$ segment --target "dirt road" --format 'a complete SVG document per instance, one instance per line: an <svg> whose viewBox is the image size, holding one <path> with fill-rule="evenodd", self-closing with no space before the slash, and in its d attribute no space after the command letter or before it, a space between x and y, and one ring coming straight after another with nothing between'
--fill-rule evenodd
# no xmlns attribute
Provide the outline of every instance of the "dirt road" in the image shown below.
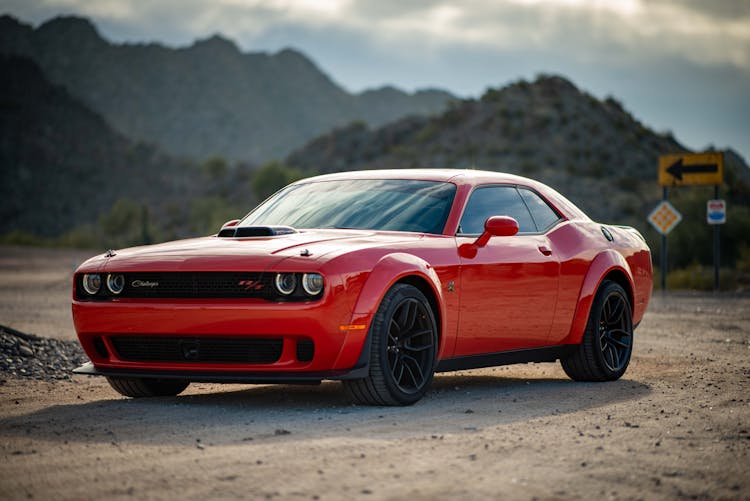
<svg viewBox="0 0 750 501"><path fill-rule="evenodd" d="M641 498L750 499L750 297L674 295L655 299L636 335L634 358L624 378L614 383L590 384L570 382L557 364L534 364L439 375L425 399L410 408L361 408L347 403L337 382L305 387L193 385L182 397L132 400L117 397L104 380L77 376L71 381L48 382L4 376L0 389L0 496L4 499L168 498L329 499L508 499ZM21 327L0 316L0 324Z"/></svg>

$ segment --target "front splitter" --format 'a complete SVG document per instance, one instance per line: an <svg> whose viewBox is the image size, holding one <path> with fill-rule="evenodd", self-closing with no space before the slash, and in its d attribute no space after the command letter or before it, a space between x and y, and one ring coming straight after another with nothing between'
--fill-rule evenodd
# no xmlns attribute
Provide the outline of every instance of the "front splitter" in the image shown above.
<svg viewBox="0 0 750 501"><path fill-rule="evenodd" d="M92 362L88 362L73 370L74 374L97 376L133 378L175 379L193 382L218 383L258 384L317 384L324 380L332 380L355 379L366 377L368 368L364 367L345 371L332 371L309 373L271 373L208 371L175 371L132 369L110 368L96 367Z"/></svg>

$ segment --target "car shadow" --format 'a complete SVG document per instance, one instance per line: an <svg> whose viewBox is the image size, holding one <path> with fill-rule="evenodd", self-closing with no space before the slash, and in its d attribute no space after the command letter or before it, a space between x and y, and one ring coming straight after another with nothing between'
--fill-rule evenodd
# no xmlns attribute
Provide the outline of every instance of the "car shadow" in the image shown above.
<svg viewBox="0 0 750 501"><path fill-rule="evenodd" d="M347 400L340 383L327 382L317 386L270 385L218 387L211 385L195 385L193 392L182 396L144 399L116 398L48 407L35 412L0 420L0 437L28 437L64 442L128 442L162 444L201 443L215 445L242 442L349 436L362 438L383 439L407 436L437 436L445 434L475 433L487 428L507 425L522 421L589 410L621 401L636 400L651 392L648 385L630 379L606 383L578 383L562 378L536 378L526 379L461 372L436 376L427 395L417 404L407 407L376 407L351 405Z"/></svg>

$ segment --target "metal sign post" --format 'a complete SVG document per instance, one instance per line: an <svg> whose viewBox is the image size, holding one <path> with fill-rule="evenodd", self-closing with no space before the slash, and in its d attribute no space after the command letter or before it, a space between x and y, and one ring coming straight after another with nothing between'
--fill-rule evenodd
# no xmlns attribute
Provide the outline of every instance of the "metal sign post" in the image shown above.
<svg viewBox="0 0 750 501"><path fill-rule="evenodd" d="M713 238L714 236L714 292L718 292L720 287L720 235L719 231L720 225L716 224L718 225L714 225ZM719 195L719 185L715 185L714 190L714 199L718 199Z"/></svg>
<svg viewBox="0 0 750 501"><path fill-rule="evenodd" d="M714 199L707 202L707 220L708 224L713 226L714 252L714 290L718 292L719 286L720 258L720 225L726 223L726 201L718 199L719 193L719 188L717 184L714 190Z"/></svg>
<svg viewBox="0 0 750 501"><path fill-rule="evenodd" d="M662 290L666 290L667 248L666 234L678 223L681 218L679 214L667 201L668 187L692 185L714 185L714 200L709 201L707 214L708 224L714 225L713 236L714 264L714 290L719 291L720 247L719 225L726 221L725 204L723 200L718 200L720 186L723 182L724 160L723 153L719 152L710 153L686 153L663 155L659 157L658 174L658 181L663 190L662 202L648 217L649 222L662 234L661 282ZM670 219L670 209L676 214L674 223L667 225Z"/></svg>
<svg viewBox="0 0 750 501"><path fill-rule="evenodd" d="M668 261L667 260L667 232L663 232L661 239L661 263L660 267L661 271L661 288L663 294L666 290L666 281ZM662 189L662 201L665 202L667 201L668 193L668 189L665 185Z"/></svg>
<svg viewBox="0 0 750 501"><path fill-rule="evenodd" d="M665 185L663 188L663 199L652 211L647 218L654 228L662 235L661 258L661 283L662 291L666 291L667 257L667 234L682 220L682 216L667 200L668 189Z"/></svg>

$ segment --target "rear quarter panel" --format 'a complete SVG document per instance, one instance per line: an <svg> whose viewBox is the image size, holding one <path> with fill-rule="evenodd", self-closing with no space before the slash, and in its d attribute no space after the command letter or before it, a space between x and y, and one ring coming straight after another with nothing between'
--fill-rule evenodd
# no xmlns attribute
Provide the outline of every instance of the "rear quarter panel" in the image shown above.
<svg viewBox="0 0 750 501"><path fill-rule="evenodd" d="M646 310L651 293L652 283L652 271L650 250L634 229L608 226L589 221L572 221L550 232L550 238L561 261L561 275L558 306L550 337L550 344L576 344L581 342L595 294L604 279L618 279L632 299L633 317L634 324L640 322ZM614 238L614 242L609 242L602 233L602 226L608 229Z"/></svg>

